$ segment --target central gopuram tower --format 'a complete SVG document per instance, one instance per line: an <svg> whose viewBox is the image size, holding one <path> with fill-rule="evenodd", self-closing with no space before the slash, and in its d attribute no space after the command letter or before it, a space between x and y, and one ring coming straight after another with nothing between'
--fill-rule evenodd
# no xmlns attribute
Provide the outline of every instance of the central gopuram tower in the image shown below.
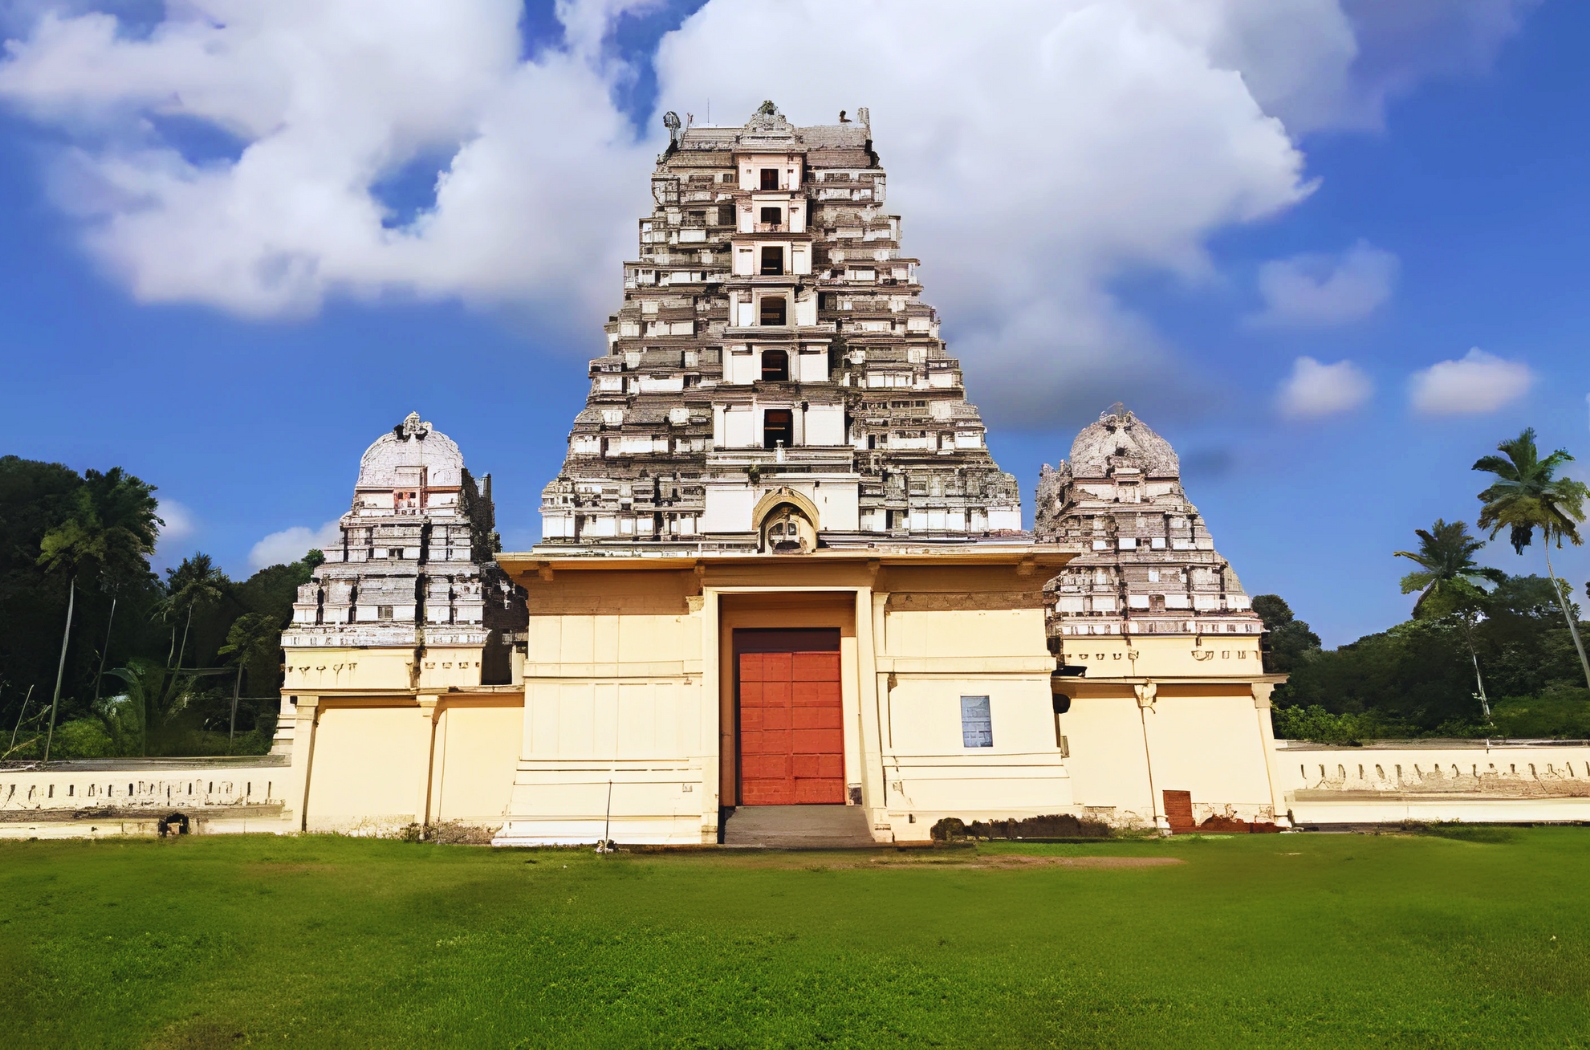
<svg viewBox="0 0 1590 1050"><path fill-rule="evenodd" d="M563 469L543 491L543 544L572 552L580 548L660 553L711 551L795 552L830 547L966 543L1020 531L1019 486L990 457L979 411L966 401L959 362L947 354L935 309L921 301L917 260L901 255L901 218L885 210L886 176L872 147L867 109L835 125L795 128L768 101L741 128L685 127L669 113L670 144L652 175L653 209L639 221L639 258L624 264L624 303L605 325L609 352L591 362L589 400L575 420Z"/></svg>

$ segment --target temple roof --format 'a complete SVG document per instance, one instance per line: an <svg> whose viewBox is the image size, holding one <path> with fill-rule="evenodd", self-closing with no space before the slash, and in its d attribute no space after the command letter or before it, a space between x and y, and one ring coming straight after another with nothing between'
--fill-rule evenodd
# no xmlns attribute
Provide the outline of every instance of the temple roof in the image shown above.
<svg viewBox="0 0 1590 1050"><path fill-rule="evenodd" d="M370 445L362 456L357 486L361 488L393 488L419 484L419 468L426 468L425 485L430 488L454 488L462 485L463 457L457 445L447 436L434 430L432 424L421 420L417 412L411 412L403 422Z"/></svg>
<svg viewBox="0 0 1590 1050"><path fill-rule="evenodd" d="M1105 477L1112 465L1123 465L1122 460L1132 461L1148 475L1164 477L1179 477L1179 460L1171 444L1118 403L1101 414L1099 420L1083 429L1076 438L1071 449L1070 466L1073 475L1079 477Z"/></svg>

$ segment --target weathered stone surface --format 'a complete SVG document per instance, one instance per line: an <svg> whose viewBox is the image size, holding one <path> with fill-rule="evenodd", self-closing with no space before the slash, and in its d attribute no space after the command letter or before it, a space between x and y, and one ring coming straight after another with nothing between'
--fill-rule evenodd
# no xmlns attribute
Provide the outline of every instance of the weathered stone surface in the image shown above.
<svg viewBox="0 0 1590 1050"><path fill-rule="evenodd" d="M1082 542L1086 551L1045 586L1051 598L1051 633L1058 635L1109 634L1261 634L1262 626L1231 565L1217 553L1196 507L1189 502L1181 483L1178 458L1168 442L1118 403L1078 435L1072 447L1070 460L1042 468L1037 491L1034 534L1038 542Z"/></svg>
<svg viewBox="0 0 1590 1050"><path fill-rule="evenodd" d="M963 542L1020 531L1020 498L1015 478L999 470L986 448L983 422L965 398L959 362L946 354L935 309L921 301L917 261L900 253L900 216L885 212L886 177L872 148L867 117L830 126L794 127L768 102L742 128L686 128L670 113L671 140L652 177L653 209L640 220L638 258L624 264L624 302L605 326L609 353L590 362L591 391L574 424L564 468L542 493L543 536L549 547L687 553L703 550L798 550L883 543Z"/></svg>

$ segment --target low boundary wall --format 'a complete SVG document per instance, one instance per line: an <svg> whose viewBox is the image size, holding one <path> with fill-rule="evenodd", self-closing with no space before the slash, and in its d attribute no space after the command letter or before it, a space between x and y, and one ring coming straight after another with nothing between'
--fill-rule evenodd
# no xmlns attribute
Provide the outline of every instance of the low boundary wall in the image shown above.
<svg viewBox="0 0 1590 1050"><path fill-rule="evenodd" d="M136 759L97 759L53 763L47 768L22 766L0 769L0 839L156 835L160 819L178 812L188 817L190 833L280 833L291 829L284 819L284 800L290 787L288 756L267 755L232 758Z"/></svg>
<svg viewBox="0 0 1590 1050"><path fill-rule="evenodd" d="M1287 807L1296 825L1386 823L1405 821L1534 822L1590 822L1590 743L1583 741L1382 741L1355 747L1278 740L1275 765Z"/></svg>

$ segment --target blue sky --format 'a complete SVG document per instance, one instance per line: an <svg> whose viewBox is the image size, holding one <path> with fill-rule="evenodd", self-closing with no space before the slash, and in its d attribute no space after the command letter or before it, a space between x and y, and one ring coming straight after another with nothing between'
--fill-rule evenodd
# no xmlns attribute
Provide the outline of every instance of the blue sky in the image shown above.
<svg viewBox="0 0 1590 1050"><path fill-rule="evenodd" d="M1011 80L990 72L964 126L953 98L896 99L877 83L861 85L906 234L991 429L990 447L1030 497L1040 464L1065 458L1075 431L1117 396L1136 408L1183 453L1189 491L1251 593L1279 592L1334 645L1406 616L1395 551L1438 516L1473 521L1481 481L1469 464L1530 424L1544 443L1590 457L1590 307L1586 307L1590 85L1583 71L1590 7L1475 0L1472 8L1515 21L1459 48L1440 33L1391 35L1342 10L1360 56L1345 66L1357 93L1279 83L1263 58L1231 57L1236 31L1207 46L1211 64L1239 67L1241 83L1189 64L1195 110L1065 91L1066 107L1022 119L1065 148L1037 157L1021 191L1042 205L1026 215L931 168L991 112L1023 105ZM832 97L800 82L802 64L752 56L749 72L700 60L754 13L658 3L616 18L574 4L567 30L547 4L527 12L494 80L454 107L380 93L393 134L358 189L385 212L375 228L419 232L395 263L356 241L320 244L313 226L282 267L310 260L303 292L226 276L264 234L159 181L160 164L123 176L155 143L185 164L184 185L229 175L246 150L277 133L264 98L234 112L192 99L233 75L232 67L184 82L182 105L110 62L109 87L52 58L38 19L49 3L0 4L0 29L28 46L0 65L0 451L87 467L126 466L180 507L162 561L202 548L240 576L262 538L291 528L317 529L347 508L359 452L413 408L456 439L475 473L492 472L505 544L523 548L539 538L538 493L561 463L567 429L586 392L585 358L600 352L600 319L620 301L617 262L643 205L661 108L743 121L747 98L775 97L797 123L831 122ZM461 213L436 193L436 172L452 167L452 192L472 192L462 145L492 142L505 113L538 131L503 163L589 173L574 194L550 177L525 201L481 209L524 235L471 262L474 241L425 222ZM518 16L484 0L478 27L460 14L456 37L424 25L414 34L468 76ZM1053 187L1043 182L1045 160L1104 148L1067 141L1095 105L1137 153L1097 153L1125 174L1089 181L1057 161ZM1057 259L1055 283L1019 276L1025 297L982 289L976 272L1007 249L1014 266ZM1496 371L1452 373L1458 387L1411 400L1415 373L1481 348ZM1014 45L1007 25L983 45L946 24L940 46L974 72ZM371 104L334 93L305 123L357 140ZM159 5L111 5L123 18L106 48L164 39ZM308 75L242 47L227 59L250 83ZM1540 570L1539 546L1520 559L1498 542L1488 560L1511 572ZM1556 562L1582 594L1590 557L1575 549ZM1281 401L1302 356L1328 367ZM1098 19L1131 1L1051 5ZM1287 38L1266 22L1247 37L1274 52ZM413 69L412 41L393 38L393 69ZM208 33L239 32L218 3ZM94 6L73 3L54 17L71 26ZM1067 67L1060 28L1044 61ZM305 15L304 34L335 32ZM773 33L790 4L765 15ZM457 229L495 235L493 222Z"/></svg>

